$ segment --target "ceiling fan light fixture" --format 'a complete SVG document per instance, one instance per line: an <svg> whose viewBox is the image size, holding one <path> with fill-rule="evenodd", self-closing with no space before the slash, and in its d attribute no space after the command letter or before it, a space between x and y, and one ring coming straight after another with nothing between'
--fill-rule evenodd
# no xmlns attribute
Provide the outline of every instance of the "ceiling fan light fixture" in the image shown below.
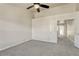
<svg viewBox="0 0 79 59"><path fill-rule="evenodd" d="M35 9L38 9L39 7L38 3L37 5L36 3L34 6Z"/></svg>

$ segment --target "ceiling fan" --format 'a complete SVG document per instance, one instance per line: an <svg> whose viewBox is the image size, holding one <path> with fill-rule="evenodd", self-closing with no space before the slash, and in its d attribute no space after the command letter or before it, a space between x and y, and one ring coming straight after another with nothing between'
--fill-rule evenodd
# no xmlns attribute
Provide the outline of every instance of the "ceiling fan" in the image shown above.
<svg viewBox="0 0 79 59"><path fill-rule="evenodd" d="M38 11L36 12L40 12L40 7L47 8L48 10L49 6L47 5L46 5L38 3L32 3L34 4L26 8L29 9L33 7Z"/></svg>

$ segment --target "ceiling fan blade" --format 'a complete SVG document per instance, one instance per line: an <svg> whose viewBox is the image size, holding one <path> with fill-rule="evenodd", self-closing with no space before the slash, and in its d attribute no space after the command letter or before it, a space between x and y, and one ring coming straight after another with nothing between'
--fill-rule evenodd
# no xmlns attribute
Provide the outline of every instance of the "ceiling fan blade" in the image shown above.
<svg viewBox="0 0 79 59"><path fill-rule="evenodd" d="M40 4L40 7L46 8L50 8L49 7L48 5Z"/></svg>
<svg viewBox="0 0 79 59"><path fill-rule="evenodd" d="M37 4L39 5L41 3L33 3L34 5Z"/></svg>
<svg viewBox="0 0 79 59"><path fill-rule="evenodd" d="M35 6L33 5L26 8L29 9Z"/></svg>
<svg viewBox="0 0 79 59"><path fill-rule="evenodd" d="M40 9L38 7L37 12L40 12Z"/></svg>

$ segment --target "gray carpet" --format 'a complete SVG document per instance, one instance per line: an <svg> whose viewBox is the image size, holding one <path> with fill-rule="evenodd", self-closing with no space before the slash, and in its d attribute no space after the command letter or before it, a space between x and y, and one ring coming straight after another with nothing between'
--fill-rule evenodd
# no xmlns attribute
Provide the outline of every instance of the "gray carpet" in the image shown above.
<svg viewBox="0 0 79 59"><path fill-rule="evenodd" d="M75 47L74 46L72 42L68 40L64 39L65 40L60 39L59 41L58 39L58 44L50 43L40 41L32 40L24 43L11 48L1 51L0 52L0 56L79 56L79 49Z"/></svg>

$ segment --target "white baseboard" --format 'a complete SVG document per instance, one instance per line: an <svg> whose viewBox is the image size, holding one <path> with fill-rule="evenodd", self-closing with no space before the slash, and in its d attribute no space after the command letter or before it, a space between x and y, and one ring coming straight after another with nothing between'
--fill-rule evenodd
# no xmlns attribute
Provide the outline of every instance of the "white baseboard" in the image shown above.
<svg viewBox="0 0 79 59"><path fill-rule="evenodd" d="M1 48L0 47L0 51L13 47L23 43L31 40L31 39L27 40L19 41L18 42L8 46Z"/></svg>
<svg viewBox="0 0 79 59"><path fill-rule="evenodd" d="M37 41L41 41L53 43L57 44L57 41L53 41L43 40L39 40ZM34 39L32 40L36 40L38 39Z"/></svg>

